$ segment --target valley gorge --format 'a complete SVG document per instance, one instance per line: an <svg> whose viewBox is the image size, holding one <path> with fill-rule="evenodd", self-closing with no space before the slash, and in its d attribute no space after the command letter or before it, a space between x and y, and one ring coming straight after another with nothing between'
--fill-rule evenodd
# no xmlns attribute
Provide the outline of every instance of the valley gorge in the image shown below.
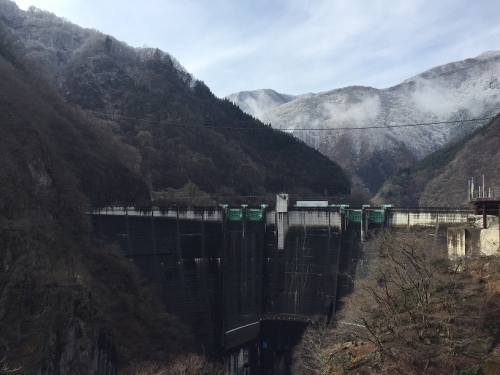
<svg viewBox="0 0 500 375"><path fill-rule="evenodd" d="M97 30L84 28L45 10L32 7L24 12L11 0L0 0L0 367L0 372L47 375L80 374L108 375L167 374L243 374L249 373L307 374L308 359L319 360L321 366L310 373L378 373L414 365L416 370L439 374L452 368L472 374L494 374L498 362L498 263L475 249L462 264L446 257L447 226L478 230L467 195L467 180L485 175L488 186L500 193L498 142L500 135L500 52L496 51L430 69L384 90L357 85L301 95L280 94L271 89L240 92L220 99L169 53L153 47L133 47ZM420 288L394 291L395 305L382 310L356 287L384 287L383 278L358 280L370 272L369 265L380 265L377 250L385 248L383 255L413 244L418 251L431 249L441 256L417 255L436 262L421 267L434 272L428 292L435 300L421 311ZM365 324L347 306L359 308L358 297L377 332L370 340L354 324ZM378 320L377 310L398 329L413 333L389 336L398 345L383 341L386 327ZM423 311L433 326L420 336L410 323ZM464 326L473 338L460 347L460 332ZM325 339L312 357L308 349L318 337ZM422 360L434 348L440 360ZM415 348L415 362L411 357L404 345ZM496 217L488 217L490 227L498 226ZM457 318L442 319L445 309ZM394 224L393 236L382 234ZM466 311L482 306L473 317ZM323 357L336 360L324 365Z"/></svg>

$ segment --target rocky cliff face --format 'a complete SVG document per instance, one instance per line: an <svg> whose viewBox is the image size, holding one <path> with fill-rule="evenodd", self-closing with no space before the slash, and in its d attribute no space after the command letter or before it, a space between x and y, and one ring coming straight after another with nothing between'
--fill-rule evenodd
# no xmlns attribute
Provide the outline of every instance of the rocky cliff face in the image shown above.
<svg viewBox="0 0 500 375"><path fill-rule="evenodd" d="M500 102L500 51L488 52L474 58L437 67L409 79L396 86L382 90L368 87L346 87L303 97L291 98L285 102L275 100L270 103L269 96L257 95L258 91L244 94L237 93L228 97L244 110L276 128L286 130L337 162L351 173L359 183L358 188L366 187L374 194L384 181L397 170L411 165L449 142L463 137L489 121L483 120L459 122L465 120L491 117L497 113ZM399 127L403 125L438 122L459 121L455 123L424 126ZM325 129L318 132L312 129Z"/></svg>
<svg viewBox="0 0 500 375"><path fill-rule="evenodd" d="M63 325L51 333L47 339L47 346L46 350L52 354L44 364L38 370L37 374L42 375L67 374L76 373L100 375L112 375L116 373L117 358L116 349L107 332L94 324L95 318L95 313L92 308L90 293L81 290L80 298L68 297L63 301L67 307L67 315Z"/></svg>
<svg viewBox="0 0 500 375"><path fill-rule="evenodd" d="M42 375L69 374L76 373L100 375L112 375L116 373L117 358L115 346L107 330L99 321L97 313L97 306L93 303L90 291L79 283L78 278L73 277L62 281L54 282L54 275L51 271L51 254L44 254L40 248L28 249L17 248L16 254L7 249L1 261L3 270L0 275L1 296L0 301L0 331L2 335L2 342L0 348L0 355L4 360L4 365L11 370L17 369L21 372Z"/></svg>

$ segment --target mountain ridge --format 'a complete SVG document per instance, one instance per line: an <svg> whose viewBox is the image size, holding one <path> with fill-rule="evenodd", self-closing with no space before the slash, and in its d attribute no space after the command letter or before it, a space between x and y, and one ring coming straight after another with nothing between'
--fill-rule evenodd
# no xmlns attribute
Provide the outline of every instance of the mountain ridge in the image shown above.
<svg viewBox="0 0 500 375"><path fill-rule="evenodd" d="M238 93L227 96L226 98L235 103L240 102L245 108L241 108L244 112L254 117L259 118L263 112L302 97L307 97L313 95L312 93L297 95L292 95L279 93L271 89L261 89L259 90L238 92Z"/></svg>
<svg viewBox="0 0 500 375"><path fill-rule="evenodd" d="M78 106L113 123L113 131L136 157L134 168L144 177L153 198L168 199L192 194L183 193L183 189L193 184L199 196L197 204L215 205L219 196L258 196L254 204L271 203L273 194L285 190L293 194L309 196L322 195L326 190L331 194L348 194L350 190L348 179L337 165L292 137L272 129L242 112L229 101L216 98L207 86L187 72L177 60L167 53L155 48L133 48L109 36L95 30L83 29L48 12L31 7L27 12L20 11L10 0L0 0L0 14L8 37L16 39L16 55L33 75L47 79L68 104ZM94 204L106 204L100 200Z"/></svg>
<svg viewBox="0 0 500 375"><path fill-rule="evenodd" d="M480 120L454 123L448 126L439 125L414 127L387 127L394 126L465 120L493 117L497 112L500 101L500 51L488 51L474 58L447 64L429 69L394 86L384 89L361 86L352 86L335 89L292 100L265 110L259 115L260 119L278 129L285 129L337 162L352 175L355 190L362 190L373 196L383 182L399 169L409 167L419 160L442 147L448 142L459 140L487 122ZM385 168L376 180L362 173L367 165L380 170L380 153L385 155ZM361 128L375 126L381 129L347 130L343 128ZM328 128L333 130L313 132L313 128ZM235 101L244 110L244 103ZM238 98L237 94L233 94L230 99ZM258 101L252 104L258 108Z"/></svg>

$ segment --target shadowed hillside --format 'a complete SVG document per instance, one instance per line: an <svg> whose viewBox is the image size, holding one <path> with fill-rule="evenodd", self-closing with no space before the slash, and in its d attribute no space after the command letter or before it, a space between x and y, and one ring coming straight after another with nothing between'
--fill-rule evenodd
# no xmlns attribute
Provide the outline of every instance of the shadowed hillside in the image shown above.
<svg viewBox="0 0 500 375"><path fill-rule="evenodd" d="M281 191L304 196L350 194L350 183L341 168L324 156L287 134L275 130L247 115L229 101L216 98L204 83L195 79L169 54L154 48L134 48L96 31L81 28L50 13L33 8L26 12L20 11L8 0L0 0L6 36L17 41L15 54L35 75L45 77L64 98L66 102L90 111L93 116L106 120L110 131L125 147L120 157L127 160L129 169L142 177L154 199L172 200L172 197L192 195L188 190L195 190L199 204L213 205L221 199L227 202L239 196L258 196L261 202ZM114 199L90 195L93 204L124 203Z"/></svg>
<svg viewBox="0 0 500 375"><path fill-rule="evenodd" d="M175 317L166 316L156 298L154 289L142 282L131 265L118 250L90 237L90 224L82 209L96 196L104 200L113 198L125 201L149 198L149 191L138 173L134 171L128 158L119 156L127 155L128 147L117 139L106 122L86 117L81 110L69 108L50 87L34 79L26 69L7 52L9 46L2 42L0 46L0 145L0 242L2 267L0 273L0 338L0 356L9 370L21 367L24 373L52 374L73 372L111 374L131 361L150 360L169 361L182 353L196 348L188 331ZM102 142L103 133L109 142Z"/></svg>
<svg viewBox="0 0 500 375"><path fill-rule="evenodd" d="M484 173L486 187L495 190L496 196L500 196L500 156L498 152L498 145L500 141L500 120L494 119L482 128L458 142L452 143L425 158L420 162L412 167L400 171L391 177L382 187L374 199L375 203L395 203L396 205L415 206L467 206L467 181L473 176L477 182Z"/></svg>

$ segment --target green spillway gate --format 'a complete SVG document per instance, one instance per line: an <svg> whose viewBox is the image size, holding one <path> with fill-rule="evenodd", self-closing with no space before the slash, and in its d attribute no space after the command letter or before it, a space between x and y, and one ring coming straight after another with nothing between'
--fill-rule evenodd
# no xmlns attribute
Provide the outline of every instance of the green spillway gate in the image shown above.
<svg viewBox="0 0 500 375"><path fill-rule="evenodd" d="M264 214L264 210L263 208L261 209L247 209L246 212L246 219L249 221L261 221L263 218Z"/></svg>
<svg viewBox="0 0 500 375"><path fill-rule="evenodd" d="M380 209L382 210L372 210L368 211L368 220L369 220L373 223L379 223L377 224L383 223L384 219L384 210Z"/></svg>
<svg viewBox="0 0 500 375"><path fill-rule="evenodd" d="M346 218L348 218L350 222L355 223L361 223L361 210L357 209L347 209L346 208L345 213Z"/></svg>
<svg viewBox="0 0 500 375"><path fill-rule="evenodd" d="M370 206L365 207L366 210L365 213L367 216L367 218L370 222L380 224L384 222L384 214L386 209L392 207L392 205L382 205L380 209L366 209ZM355 223L361 223L362 215L362 210L358 209L349 209L342 207L345 213L346 218L350 220L350 222Z"/></svg>
<svg viewBox="0 0 500 375"><path fill-rule="evenodd" d="M385 210L394 206L391 204L384 204L386 205L381 205L381 208L379 209L370 210L368 218L371 222L375 223L380 224L384 222Z"/></svg>
<svg viewBox="0 0 500 375"><path fill-rule="evenodd" d="M241 221L243 217L243 209L236 209L226 208L226 217L228 221Z"/></svg>
<svg viewBox="0 0 500 375"><path fill-rule="evenodd" d="M222 205L225 212L226 218L229 221L242 221L244 216L247 221L262 221L264 217L264 213L267 206L262 204L261 208L228 208L227 205Z"/></svg>

